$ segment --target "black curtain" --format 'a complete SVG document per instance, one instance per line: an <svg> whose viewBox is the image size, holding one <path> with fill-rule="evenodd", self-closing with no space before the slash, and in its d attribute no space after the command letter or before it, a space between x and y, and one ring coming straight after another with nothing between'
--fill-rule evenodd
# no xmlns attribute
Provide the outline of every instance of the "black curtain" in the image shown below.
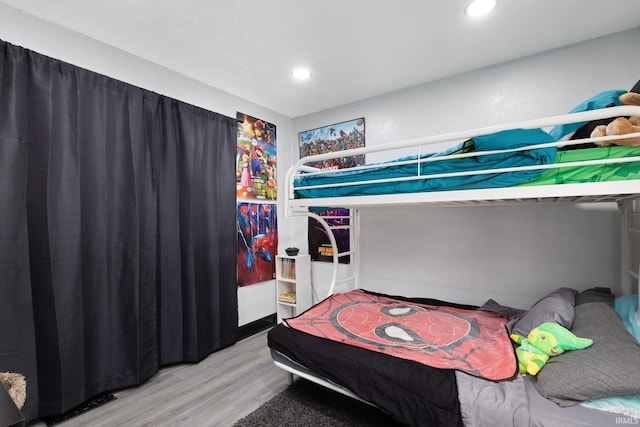
<svg viewBox="0 0 640 427"><path fill-rule="evenodd" d="M167 364L199 361L214 351L234 343L237 338L236 235L235 228L235 120L3 42L0 71L0 371L18 372L26 376L28 393L23 412L28 420L62 413L100 393L142 383Z"/></svg>

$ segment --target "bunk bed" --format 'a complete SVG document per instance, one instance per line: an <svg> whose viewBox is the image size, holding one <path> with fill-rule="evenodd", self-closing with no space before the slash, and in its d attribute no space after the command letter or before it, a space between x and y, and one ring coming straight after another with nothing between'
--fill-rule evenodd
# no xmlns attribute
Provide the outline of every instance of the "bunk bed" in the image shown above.
<svg viewBox="0 0 640 427"><path fill-rule="evenodd" d="M311 216L324 227L333 247L333 272L327 297L304 313L275 326L269 333L268 340L274 363L291 375L302 377L378 407L407 425L552 425L560 420L566 425L613 425L640 413L638 403L604 401L622 395L640 395L640 380L635 367L640 366L639 326L636 317L638 297L628 296L616 299L598 289L584 293L562 287L523 311L494 304L492 299L480 307L429 299L387 295L368 291L358 276L358 211L371 207L423 204L427 206L467 206L524 203L577 203L616 202L622 217L622 252L623 292L630 295L638 291L640 244L640 148L623 146L620 140L631 136L570 139L577 131L595 121L623 116L640 116L640 107L618 106L577 111L568 114L301 158L287 173L286 182L285 216ZM555 321L583 336L598 336L592 349L569 352L550 361L536 378L518 374L512 346L488 357L486 351L474 365L468 357L483 345L476 339L483 329L500 337L489 346L501 346L512 331L523 334L544 321ZM330 206L352 209L349 218L352 247L348 253L339 253L330 224L309 208ZM413 359L413 348L397 350L391 341L404 339L403 334L413 343L421 341L431 354L444 348L462 353L444 355L449 364ZM377 304L387 312L395 329L383 337L387 342L381 342L375 325L356 330L368 314L357 311ZM334 158L364 155L380 160L346 170L326 171L306 166ZM473 329L473 337L461 337L458 327L439 333L420 329L437 313L461 323L460 329ZM338 259L349 254L355 274L338 281ZM394 315L408 311L421 316L419 326L406 326ZM587 376L577 373L575 367L592 369ZM356 321L354 326L345 326L347 319ZM595 410L598 404L607 405L606 410Z"/></svg>

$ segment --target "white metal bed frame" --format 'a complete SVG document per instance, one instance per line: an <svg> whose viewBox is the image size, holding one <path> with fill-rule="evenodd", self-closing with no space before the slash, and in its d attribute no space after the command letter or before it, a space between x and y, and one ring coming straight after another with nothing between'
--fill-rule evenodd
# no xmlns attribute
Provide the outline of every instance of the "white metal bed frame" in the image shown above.
<svg viewBox="0 0 640 427"><path fill-rule="evenodd" d="M430 152L425 147L446 143L455 143L479 136L516 128L526 129L547 128L554 126L622 116L640 116L640 106L619 106L571 114L568 114L419 138L379 145L304 157L297 162L286 172L285 217L306 216L316 219L323 227L329 236L333 250L334 269L329 294L333 293L338 282L337 271L339 258L348 254L355 258L353 280L357 282L358 256L358 208L422 204L433 206L455 206L568 202L570 203L617 202L622 214L629 217L637 215L628 213L634 209L629 207L623 208L625 200L640 197L640 180L636 180L496 188L340 197L310 198L295 198L296 179L304 174L322 175L335 172L310 168L307 164L332 159L373 153L392 152L399 149L410 149L419 159L402 162L393 162L392 165L439 161L447 159L494 154L501 151L493 151L420 159L420 154ZM351 249L349 253L339 254L331 228L322 217L309 211L309 208L319 206L355 209L351 219ZM490 173L577 166L586 165L640 161L640 157L627 157L619 159L597 160L564 164L551 164L489 170L475 173ZM621 135L534 145L505 151L520 151L535 148L622 139L640 134ZM405 177L398 180L422 180L444 175L420 175L420 168L416 168L418 173L412 177ZM381 166L381 164L360 166L348 170L358 170ZM447 176L469 175L469 171L445 174ZM335 183L315 186L319 188L335 186ZM628 266L624 270L628 275L632 268ZM373 181L358 181L365 184ZM391 182L386 179L377 182ZM632 221L625 219L625 223Z"/></svg>
<svg viewBox="0 0 640 427"><path fill-rule="evenodd" d="M589 111L518 122L407 140L374 146L321 154L302 158L287 171L286 182L285 215L290 216L297 215L310 207L316 206L363 207L425 203L432 205L452 205L483 202L490 203L501 201L510 203L521 200L527 202L536 202L540 199L551 199L555 201L568 198L569 202L600 201L601 196L610 201L618 201L617 194L640 193L640 187L636 181L623 181L524 187L509 187L490 189L463 190L362 196L296 199L295 192L298 188L294 180L304 174L320 175L334 173L335 171L324 171L309 167L307 164L332 159L371 153L389 152L400 149L411 149L418 157L421 153L430 152L422 148L436 144L453 143L479 136L517 128L525 129L546 128L558 125L587 122L595 120L623 116L640 116L640 106L619 106ZM592 138L535 145L514 149L460 155L392 163L388 166L495 154L501 152L521 151L537 148L623 139L640 134ZM639 161L635 158L613 159L601 161L577 162L566 165L549 164L533 166L476 171L471 173L490 173L577 166L584 165ZM420 175L394 180L421 180L439 177L469 175L470 171L436 175ZM381 166L381 164L359 166L348 170L364 169ZM313 186L318 188L337 186L334 184ZM361 181L357 183L367 184L374 181ZM377 182L391 182L391 180L378 180Z"/></svg>
<svg viewBox="0 0 640 427"><path fill-rule="evenodd" d="M335 172L310 168L306 164L337 158L373 153L393 152L398 149L411 149L418 159L392 165L437 161L443 158L420 159L420 154L430 152L423 148L436 144L460 142L478 136L516 128L526 129L547 128L554 126L622 116L640 116L640 106L619 106L584 112L550 117L402 141L386 144L304 157L294 164L286 173L285 217L306 216L316 219L327 232L333 249L333 272L328 295L334 294L337 286L350 283L353 289L359 288L358 278L359 264L359 225L359 208L422 204L432 206L463 206L554 203L558 202L575 203L616 202L621 216L621 265L622 291L626 294L640 291L640 195L640 180L636 180L479 189L341 197L315 198L295 198L296 179L303 174L322 174ZM350 223L350 252L338 254L338 248L330 226L322 217L308 210L317 206L351 208ZM355 394L330 381L318 377L292 364L274 360L275 365L288 372L288 381L293 381L294 374L349 396L361 400ZM639 162L640 156L601 161L575 162L565 165L552 164L536 166L490 170L485 173L505 172L535 169L551 169L561 167L622 162ZM590 138L524 147L517 150L620 139L640 136L639 133L615 137ZM341 280L337 279L339 258L350 254L352 274ZM407 179L427 179L437 177L432 175L420 175L418 166L418 175ZM455 157L477 156L482 154L476 152ZM468 173L452 173L445 176L457 176ZM371 166L364 165L355 169L365 169ZM495 150L485 154L495 154Z"/></svg>

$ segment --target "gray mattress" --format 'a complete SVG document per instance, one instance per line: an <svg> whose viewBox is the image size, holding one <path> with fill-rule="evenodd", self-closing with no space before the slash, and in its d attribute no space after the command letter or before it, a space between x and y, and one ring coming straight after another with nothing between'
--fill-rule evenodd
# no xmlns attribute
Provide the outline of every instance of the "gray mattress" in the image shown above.
<svg viewBox="0 0 640 427"><path fill-rule="evenodd" d="M592 409L582 406L561 407L541 396L534 386L535 379L529 376L518 375L514 380L496 383L477 378L460 372L456 372L460 405L465 427L597 427L614 426L620 424L621 415ZM272 359L313 377L313 372L302 365L271 349ZM320 378L325 381L330 381L325 378ZM352 393L347 390L347 394Z"/></svg>
<svg viewBox="0 0 640 427"><path fill-rule="evenodd" d="M534 385L535 379L529 376L518 376L512 381L496 383L476 378L460 372L456 372L461 410L465 427L553 427L557 426L568 427L583 427L590 426L597 427L614 426L620 424L621 415L592 409L579 405L567 407L561 407L550 401L539 394Z"/></svg>

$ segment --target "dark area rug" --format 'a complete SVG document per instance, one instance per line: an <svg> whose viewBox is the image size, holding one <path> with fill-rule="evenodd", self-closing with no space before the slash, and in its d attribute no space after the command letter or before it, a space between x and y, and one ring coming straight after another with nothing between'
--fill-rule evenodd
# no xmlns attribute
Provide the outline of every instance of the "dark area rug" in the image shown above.
<svg viewBox="0 0 640 427"><path fill-rule="evenodd" d="M295 427L299 426L328 427L374 426L395 427L403 426L386 413L376 408L303 379L299 379L292 385L247 416L235 423L232 427Z"/></svg>

